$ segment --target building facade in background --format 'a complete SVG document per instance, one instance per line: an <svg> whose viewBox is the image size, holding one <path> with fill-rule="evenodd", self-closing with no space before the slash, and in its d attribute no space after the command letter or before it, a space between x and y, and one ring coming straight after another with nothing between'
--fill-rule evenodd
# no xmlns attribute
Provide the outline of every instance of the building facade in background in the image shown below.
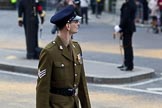
<svg viewBox="0 0 162 108"><path fill-rule="evenodd" d="M10 1L11 0L0 0L0 9L12 9L12 5Z"/></svg>

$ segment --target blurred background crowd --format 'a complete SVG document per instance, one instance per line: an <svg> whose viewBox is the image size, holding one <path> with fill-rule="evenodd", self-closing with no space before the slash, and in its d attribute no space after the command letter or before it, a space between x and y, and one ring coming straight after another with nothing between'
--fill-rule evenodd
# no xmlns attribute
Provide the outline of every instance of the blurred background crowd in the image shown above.
<svg viewBox="0 0 162 108"><path fill-rule="evenodd" d="M55 10L53 9L59 10L62 6L67 4L68 2L73 1L73 2L79 10L78 13L83 14L85 14L85 23L88 24L88 20L86 20L88 16L87 13L89 14L90 13L96 15L97 19L98 18L102 15L102 12L106 12L119 15L121 6L122 3L126 1L127 0L39 0L42 6L43 6L46 11L49 10ZM154 33L160 33L158 32L162 31L162 0L135 0L137 7L136 19L136 23L144 24L148 24L152 28ZM17 9L17 5L19 1L20 0L0 0L0 9ZM84 23L83 20L82 23ZM86 12L89 11L91 12Z"/></svg>

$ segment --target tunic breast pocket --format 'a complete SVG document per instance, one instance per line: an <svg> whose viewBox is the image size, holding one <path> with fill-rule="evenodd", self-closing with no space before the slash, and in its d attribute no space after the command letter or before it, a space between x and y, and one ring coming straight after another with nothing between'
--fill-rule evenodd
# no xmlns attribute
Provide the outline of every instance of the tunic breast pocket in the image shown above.
<svg viewBox="0 0 162 108"><path fill-rule="evenodd" d="M54 69L53 76L55 80L65 80L70 78L68 78L69 76L69 64L67 63L59 62L55 62L54 68L53 71Z"/></svg>

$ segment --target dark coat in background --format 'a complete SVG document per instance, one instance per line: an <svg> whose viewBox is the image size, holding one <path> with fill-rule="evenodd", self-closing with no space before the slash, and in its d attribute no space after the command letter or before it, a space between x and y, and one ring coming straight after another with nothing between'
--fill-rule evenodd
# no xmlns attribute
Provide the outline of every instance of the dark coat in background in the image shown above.
<svg viewBox="0 0 162 108"><path fill-rule="evenodd" d="M122 70L129 71L130 71L134 68L133 59L134 58L133 55L133 53L132 40L133 32L137 31L136 30L135 23L136 7L134 0L126 0L126 2L122 5L121 10L120 22L119 26L121 29L120 33L121 32L123 33L122 38L123 43L124 55L124 59L123 64L125 67L126 68Z"/></svg>
<svg viewBox="0 0 162 108"><path fill-rule="evenodd" d="M143 20L142 18L143 22L144 24L146 20L147 22L149 18L149 13L148 0L140 0L141 3L143 8Z"/></svg>
<svg viewBox="0 0 162 108"><path fill-rule="evenodd" d="M38 31L39 23L38 14L39 14L41 21L42 24L44 21L45 12L44 14L42 8L42 6L38 3L40 2L35 2L35 0L20 0L18 4L18 20L19 26L23 26L25 31L26 43L27 55L27 59L38 59L39 57L39 55L41 48L38 47Z"/></svg>
<svg viewBox="0 0 162 108"><path fill-rule="evenodd" d="M136 5L133 3L131 3L131 0L128 1L130 2L126 2L122 5L121 10L120 21L120 25L119 25L122 30L122 32L135 32L136 31L135 22L136 9Z"/></svg>

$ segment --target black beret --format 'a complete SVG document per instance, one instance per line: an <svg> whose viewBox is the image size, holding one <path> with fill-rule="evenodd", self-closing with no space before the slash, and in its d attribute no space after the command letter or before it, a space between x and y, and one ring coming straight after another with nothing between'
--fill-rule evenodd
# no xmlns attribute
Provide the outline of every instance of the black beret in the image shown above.
<svg viewBox="0 0 162 108"><path fill-rule="evenodd" d="M54 15L51 17L50 22L57 25L55 26L59 26L57 27L65 25L66 23L71 21L74 20L80 20L81 18L81 17L76 15L75 9L73 5L69 5L59 11Z"/></svg>

